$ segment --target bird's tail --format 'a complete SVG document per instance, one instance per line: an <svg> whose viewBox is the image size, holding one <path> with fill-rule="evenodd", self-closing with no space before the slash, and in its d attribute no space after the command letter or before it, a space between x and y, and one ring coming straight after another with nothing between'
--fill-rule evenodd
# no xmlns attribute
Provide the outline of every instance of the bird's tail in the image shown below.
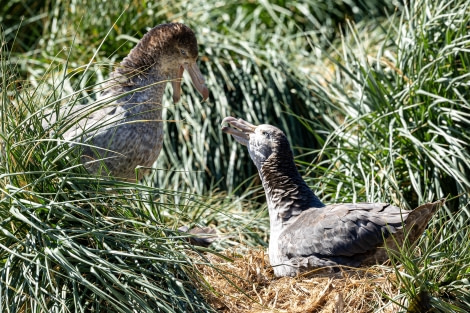
<svg viewBox="0 0 470 313"><path fill-rule="evenodd" d="M411 245L413 247L426 228L428 223L434 214L445 202L445 198L431 203L424 204L411 211L406 219L404 227L399 230L394 234L386 239L385 246L390 252L398 253L402 249L404 241L408 241ZM386 259L387 252L381 248L376 254L375 258L378 260Z"/></svg>
<svg viewBox="0 0 470 313"><path fill-rule="evenodd" d="M411 211L407 219L404 231L404 235L408 238L409 242L413 244L419 238L426 228L428 223L432 217L437 211L445 203L445 199L442 199L431 203L427 203L422 205Z"/></svg>

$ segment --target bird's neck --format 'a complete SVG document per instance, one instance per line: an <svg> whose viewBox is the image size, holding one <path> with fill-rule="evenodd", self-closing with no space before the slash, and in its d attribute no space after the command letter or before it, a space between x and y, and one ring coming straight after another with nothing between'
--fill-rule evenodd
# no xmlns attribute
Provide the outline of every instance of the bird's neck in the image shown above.
<svg viewBox="0 0 470 313"><path fill-rule="evenodd" d="M298 216L304 210L317 207L317 208L325 206L308 186L302 178L295 165L291 150L282 155L278 154L272 155L264 162L260 170L260 175L262 179L266 195L271 222L279 223L283 224L291 218Z"/></svg>

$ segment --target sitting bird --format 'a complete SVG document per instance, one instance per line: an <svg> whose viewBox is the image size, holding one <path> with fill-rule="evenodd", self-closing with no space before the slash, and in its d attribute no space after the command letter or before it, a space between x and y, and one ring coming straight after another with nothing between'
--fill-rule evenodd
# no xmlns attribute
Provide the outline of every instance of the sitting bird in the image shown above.
<svg viewBox="0 0 470 313"><path fill-rule="evenodd" d="M162 148L163 140L162 99L167 81L172 83L174 103L178 102L181 94L181 82L184 70L188 72L194 86L206 101L209 94L205 81L196 63L198 56L197 40L193 31L188 27L179 23L170 23L156 26L147 33L143 37L113 72L102 93L94 104L65 106L58 110L49 112L49 118L43 122L43 128L54 132L61 127L63 138L73 144L82 146L81 161L90 172L99 175L107 175L127 181L133 181L141 179L156 160ZM66 127L56 125L65 121ZM144 170L135 170L139 166Z"/></svg>
<svg viewBox="0 0 470 313"><path fill-rule="evenodd" d="M274 271L275 276L294 276L302 272L321 267L358 266L367 265L387 261L388 255L384 246L395 250L407 237L410 242L414 243L423 232L432 216L444 202L443 200L425 204L411 211L404 210L386 203L323 204L303 180L296 167L290 145L285 135L280 129L267 124L256 126L235 117L227 117L221 122L230 124L222 128L223 132L231 134L236 141L247 147L251 158L258 170L265 192L268 206L270 222L269 259Z"/></svg>

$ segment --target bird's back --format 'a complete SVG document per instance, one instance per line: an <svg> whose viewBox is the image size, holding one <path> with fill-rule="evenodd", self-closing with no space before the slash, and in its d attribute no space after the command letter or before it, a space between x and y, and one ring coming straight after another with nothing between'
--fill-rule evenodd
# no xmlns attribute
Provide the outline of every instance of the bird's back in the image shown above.
<svg viewBox="0 0 470 313"><path fill-rule="evenodd" d="M276 244L270 247L273 258L289 266L281 266L277 271L282 274L277 276L294 275L310 268L341 265L354 266L368 265L383 262L389 258L384 246L394 250L401 246L406 236L412 244L417 240L424 230L431 217L441 205L441 201L423 205L412 211L406 211L394 206L384 203L335 204L319 208L314 208L305 211L281 231Z"/></svg>

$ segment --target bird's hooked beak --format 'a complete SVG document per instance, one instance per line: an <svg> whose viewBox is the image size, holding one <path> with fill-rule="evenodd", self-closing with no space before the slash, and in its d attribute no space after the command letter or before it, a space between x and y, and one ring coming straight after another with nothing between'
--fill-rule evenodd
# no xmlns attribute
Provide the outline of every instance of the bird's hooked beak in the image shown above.
<svg viewBox="0 0 470 313"><path fill-rule="evenodd" d="M181 83L183 75L184 70L187 70L194 86L203 97L203 101L207 99L209 95L209 91L205 84L205 80L196 63L197 62L191 63L185 63L181 64L179 70L177 74L177 78L172 81L173 97L174 103L176 103L180 100L181 94Z"/></svg>
<svg viewBox="0 0 470 313"><path fill-rule="evenodd" d="M222 128L223 133L231 134L236 141L245 146L248 146L250 134L253 134L257 126L253 125L246 121L242 119L237 119L233 117L227 117L223 119L222 124L228 123L232 127L224 126Z"/></svg>

